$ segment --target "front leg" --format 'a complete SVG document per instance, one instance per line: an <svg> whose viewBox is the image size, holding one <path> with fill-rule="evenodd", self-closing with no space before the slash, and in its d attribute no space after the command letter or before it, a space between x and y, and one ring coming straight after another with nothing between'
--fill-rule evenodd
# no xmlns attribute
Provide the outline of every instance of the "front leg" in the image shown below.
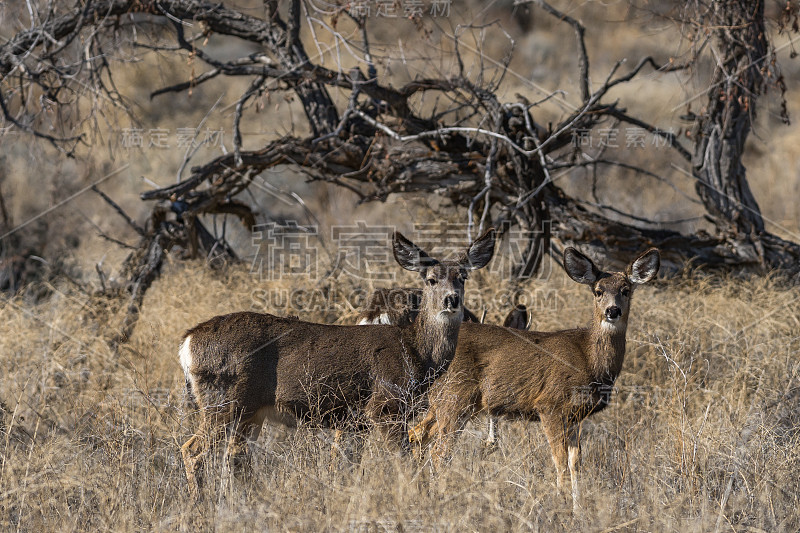
<svg viewBox="0 0 800 533"><path fill-rule="evenodd" d="M432 435L438 434L438 425L435 407L431 406L426 413L422 421L408 431L408 435L410 443L415 443L424 446L430 441Z"/></svg>
<svg viewBox="0 0 800 533"><path fill-rule="evenodd" d="M405 402L395 396L385 393L375 392L368 402L366 408L366 413L369 418L387 440L394 445L398 446L404 453L410 450L410 446L406 420L406 411L403 407Z"/></svg>
<svg viewBox="0 0 800 533"><path fill-rule="evenodd" d="M568 430L567 435L568 459L571 481L573 505L573 512L577 512L579 503L579 472L581 457L580 437L581 423L571 424Z"/></svg>
<svg viewBox="0 0 800 533"><path fill-rule="evenodd" d="M566 479L568 470L571 480L571 493L574 511L578 510L579 492L578 486L579 476L580 452L580 423L574 423L569 418L558 413L553 413L546 415L542 415L541 419L546 436L550 445L552 457L556 469L557 479L557 486L562 495L566 490Z"/></svg>

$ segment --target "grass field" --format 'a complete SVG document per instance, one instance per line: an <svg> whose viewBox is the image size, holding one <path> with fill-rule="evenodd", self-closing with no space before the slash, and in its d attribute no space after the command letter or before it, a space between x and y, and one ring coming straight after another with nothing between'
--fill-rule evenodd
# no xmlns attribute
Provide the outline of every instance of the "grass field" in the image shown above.
<svg viewBox="0 0 800 533"><path fill-rule="evenodd" d="M609 408L583 424L582 510L573 516L572 502L557 493L549 448L539 425L503 420L496 448L484 448L485 419L468 424L446 468L434 474L424 453L404 457L368 434L359 460L331 453L332 433L309 428L287 431L267 427L253 447L250 474L232 477L218 455L211 463L213 474L200 503L190 499L179 448L192 435L199 418L187 403L177 351L184 330L217 314L249 309L329 323L354 323L359 301L342 297L382 285L341 274L326 279L331 257L321 251L319 277L272 280L240 264L213 270L200 262L170 258L145 299L133 337L116 352L106 342L120 329L127 301L98 295L97 264L113 279L128 251L99 236L100 231L131 244L138 237L102 200L88 192L59 208L61 200L115 171L101 187L141 223L152 206L137 197L142 191L175 182L185 153L175 146L178 129L198 127L224 132L230 150L232 107L250 80L216 79L188 94L148 99L151 90L182 81L201 68L189 58L143 52L118 71L117 82L131 102L138 121L106 108L85 147L69 162L48 145L12 130L0 135L0 190L14 227L39 216L14 235L59 274L0 301L0 531L231 531L254 530L379 532L384 531L799 531L800 522L800 285L773 275L761 277L680 273L638 289L633 300L626 360ZM461 23L498 21L515 41L515 55L499 97L511 102L518 92L533 101L542 96L536 86L568 93L533 110L537 122L558 121L578 99L573 30L537 11L524 29L513 20L511 2L464 1L458 14L422 36L414 25L375 20L373 49L379 71L395 86L415 77L453 72L452 43L444 37ZM792 126L780 125L776 90L763 97L744 159L750 184L770 231L796 242L800 240L800 89L800 73L793 46L771 29L785 77ZM628 58L624 70L649 53L661 61L682 50L679 32L672 24L622 2L562 2L552 2L585 23L594 85L602 81L618 59ZM265 174L264 182L302 195L326 236L331 226L359 221L408 229L415 223L464 222L465 216L437 200L396 196L384 204L356 204L353 194L330 185L309 185L295 169L283 168ZM488 322L499 323L508 309L508 293L520 288L533 312L533 328L546 331L588 323L592 296L548 260L542 276L519 287L500 276L481 270L467 284L467 301L476 311L488 304ZM648 73L608 95L658 127L682 129L678 118L704 89L702 71L694 77ZM698 217L705 212L667 187L626 174L610 172L598 180L600 201L654 220ZM260 97L242 123L245 148L256 148L302 124L298 103L277 92ZM625 155L671 181L678 190L694 199L694 184L668 153L653 151ZM254 186L243 199L257 205L259 221L304 219L303 211ZM496 24L467 33L463 43L500 59L510 43ZM131 127L169 132L170 148L123 146L121 132ZM570 193L590 190L590 172L572 172L557 184ZM234 246L247 248L254 236L229 224ZM408 286L420 282L393 264L380 267ZM220 146L199 149L189 167L221 154ZM461 50L468 67L478 64L475 51ZM347 93L331 89L338 106L346 106ZM239 53L213 41L213 53ZM702 221L680 227L688 232L704 226ZM670 2L640 2L657 10ZM9 37L11 23L0 28L1 37ZM325 66L337 65L331 48ZM0 6L0 21L12 15ZM780 4L767 4L773 17ZM261 2L241 1L255 10Z"/></svg>
<svg viewBox="0 0 800 533"><path fill-rule="evenodd" d="M4 354L3 390L0 528L7 530L240 530L247 529L361 531L563 530L692 531L796 531L800 525L797 473L800 466L800 336L800 290L772 279L719 279L697 276L665 281L638 290L633 302L627 357L610 408L583 424L582 512L573 517L570 502L558 494L547 442L537 424L502 421L497 449L483 449L484 421L472 422L459 440L449 466L433 476L427 461L389 452L380 438L369 435L359 462L331 455L331 433L304 428L291 432L268 428L252 447L251 475L231 478L218 456L202 502L190 500L178 448L191 434L198 417L184 404L183 377L177 358L177 345L185 327L216 314L259 306L253 290L280 287L277 282L261 282L240 266L213 273L198 265L170 264L147 298L134 338L115 356L100 337L119 317L113 307L61 286L47 302L33 307L12 299L0 308L0 352ZM537 287L555 288L559 296L534 309L534 328L548 330L587 323L592 296L557 270L547 279L534 282ZM470 281L468 292L489 296L506 288L487 274ZM310 320L351 322L355 313L344 308L336 318L330 313L306 313ZM295 289L324 287L334 281L294 285ZM281 314L302 313L291 306L266 310ZM501 310L492 310L486 320L499 321Z"/></svg>

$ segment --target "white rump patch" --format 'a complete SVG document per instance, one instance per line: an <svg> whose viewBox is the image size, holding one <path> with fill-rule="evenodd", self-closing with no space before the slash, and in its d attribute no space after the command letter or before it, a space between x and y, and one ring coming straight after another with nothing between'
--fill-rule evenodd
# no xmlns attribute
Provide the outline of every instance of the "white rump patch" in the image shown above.
<svg viewBox="0 0 800 533"><path fill-rule="evenodd" d="M383 313L380 315L372 319L366 318L362 318L358 323L358 325L393 325L389 317L388 313Z"/></svg>
<svg viewBox="0 0 800 533"><path fill-rule="evenodd" d="M179 350L179 360L184 372L186 381L192 383L191 375L190 370L192 363L192 355L190 346L191 336L187 336L183 342Z"/></svg>

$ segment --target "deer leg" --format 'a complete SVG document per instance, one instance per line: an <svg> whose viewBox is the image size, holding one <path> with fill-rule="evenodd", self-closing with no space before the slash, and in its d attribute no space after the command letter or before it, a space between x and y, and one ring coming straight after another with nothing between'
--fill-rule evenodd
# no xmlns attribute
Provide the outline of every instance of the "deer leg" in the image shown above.
<svg viewBox="0 0 800 533"><path fill-rule="evenodd" d="M578 485L581 454L580 441L580 424L572 424L568 431L567 436L568 458L571 482L573 505L573 511L577 511L579 499L579 489Z"/></svg>
<svg viewBox="0 0 800 533"><path fill-rule="evenodd" d="M488 424L488 433L487 438L484 444L487 447L492 447L496 445L495 421L495 417L491 414L487 414Z"/></svg>
<svg viewBox="0 0 800 533"><path fill-rule="evenodd" d="M203 481L201 473L203 468L203 459L206 454L206 440L204 436L194 434L181 448L181 452L185 467L190 493L194 499L199 499L200 495L200 490Z"/></svg>
<svg viewBox="0 0 800 533"><path fill-rule="evenodd" d="M205 458L221 439L224 434L224 425L219 424L218 412L210 413L202 411L202 420L199 432L192 436L181 448L181 452L185 467L190 492L195 499L200 499L200 490L203 484L203 473L205 462Z"/></svg>
<svg viewBox="0 0 800 533"><path fill-rule="evenodd" d="M368 402L366 408L366 412L371 420L379 429L384 437L391 443L398 446L405 452L410 451L407 429L400 399L394 397L389 393L383 393L375 392Z"/></svg>
<svg viewBox="0 0 800 533"><path fill-rule="evenodd" d="M551 449L551 454L556 470L557 479L556 477L557 487L560 493L564 489L568 466L567 429L566 419L558 415L541 416L544 431Z"/></svg>
<svg viewBox="0 0 800 533"><path fill-rule="evenodd" d="M438 432L438 426L435 408L431 406L426 413L422 421L408 431L408 435L410 443L415 443L425 446L429 441L431 436Z"/></svg>
<svg viewBox="0 0 800 533"><path fill-rule="evenodd" d="M338 460L341 458L347 463L356 462L360 456L360 449L358 437L355 435L342 429L336 429L330 451L331 459L329 470L331 473L338 469L342 463Z"/></svg>
<svg viewBox="0 0 800 533"><path fill-rule="evenodd" d="M431 450L431 461L434 470L439 471L450 453L450 449L455 439L455 431L447 431L440 426L436 438L435 442Z"/></svg>
<svg viewBox="0 0 800 533"><path fill-rule="evenodd" d="M436 438L431 453L433 467L438 470L449 454L450 447L455 440L458 431L462 430L477 408L479 395L473 382L464 383L457 381L453 381L431 400L431 409L435 414L435 424Z"/></svg>
<svg viewBox="0 0 800 533"><path fill-rule="evenodd" d="M238 423L230 424L226 456L231 465L236 470L249 468L250 456L248 449L248 441L254 441L258 439L265 419L268 413L267 410L259 410L252 414L241 414Z"/></svg>
<svg viewBox="0 0 800 533"><path fill-rule="evenodd" d="M341 445L344 435L344 431L340 429L335 429L334 439L331 448L330 455L331 453L331 463L330 470L333 471L336 459L341 455L345 455L343 449Z"/></svg>
<svg viewBox="0 0 800 533"><path fill-rule="evenodd" d="M465 411L453 405L451 409L437 409L438 416L436 422L436 439L431 452L431 458L434 469L438 470L449 455L450 449L456 438L459 431L464 428L474 410L474 404L469 404Z"/></svg>

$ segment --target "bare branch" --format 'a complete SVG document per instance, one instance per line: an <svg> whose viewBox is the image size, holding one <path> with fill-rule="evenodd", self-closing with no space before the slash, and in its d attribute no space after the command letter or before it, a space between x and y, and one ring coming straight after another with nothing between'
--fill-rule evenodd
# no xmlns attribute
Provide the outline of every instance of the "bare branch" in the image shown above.
<svg viewBox="0 0 800 533"><path fill-rule="evenodd" d="M551 15L563 21L572 26L576 34L577 45L578 49L579 77L582 99L585 103L589 100L591 95L589 73L589 64L588 55L585 43L585 28L580 22L556 9L543 0L516 0L514 4L516 6L530 4L534 4L543 9Z"/></svg>
<svg viewBox="0 0 800 533"><path fill-rule="evenodd" d="M118 213L128 224L132 228L141 236L144 236L145 230L140 226L113 200L95 185L90 188L96 193Z"/></svg>

